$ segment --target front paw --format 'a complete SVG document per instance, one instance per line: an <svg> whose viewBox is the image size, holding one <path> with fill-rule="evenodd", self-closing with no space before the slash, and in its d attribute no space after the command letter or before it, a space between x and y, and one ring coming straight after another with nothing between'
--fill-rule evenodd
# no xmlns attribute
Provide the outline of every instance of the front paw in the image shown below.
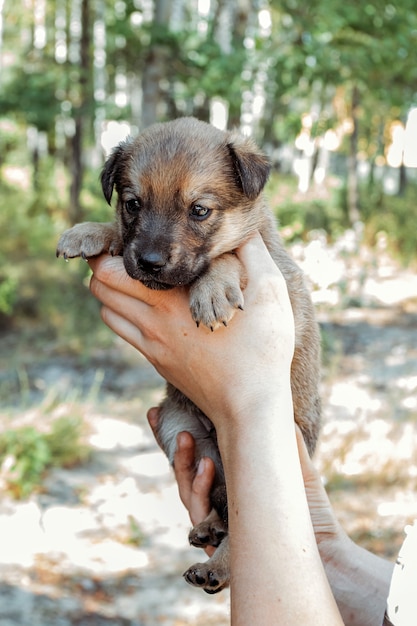
<svg viewBox="0 0 417 626"><path fill-rule="evenodd" d="M220 283L216 284L210 280L201 279L190 288L190 308L192 316L197 325L204 325L213 331L222 325L227 326L228 322L232 319L237 309L243 309L244 302L242 292L239 283L223 279Z"/></svg>
<svg viewBox="0 0 417 626"><path fill-rule="evenodd" d="M97 256L103 253L107 252L115 256L122 252L122 243L120 237L114 224L102 224L89 222L78 224L64 232L61 236L58 243L56 253L57 257L63 256L66 259L78 257L80 256L85 259Z"/></svg>

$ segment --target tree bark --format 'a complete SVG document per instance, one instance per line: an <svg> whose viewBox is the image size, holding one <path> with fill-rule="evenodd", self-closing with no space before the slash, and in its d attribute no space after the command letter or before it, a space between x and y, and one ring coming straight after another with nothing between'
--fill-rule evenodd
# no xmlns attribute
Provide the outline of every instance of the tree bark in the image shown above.
<svg viewBox="0 0 417 626"><path fill-rule="evenodd" d="M170 17L170 3L166 0L155 0L155 14L153 26L153 34L149 49L145 57L142 78L142 127L144 128L154 123L163 119L165 111L164 100L163 80L167 77L167 70L169 58L169 49L161 43L160 32L165 28L168 32Z"/></svg>
<svg viewBox="0 0 417 626"><path fill-rule="evenodd" d="M79 76L79 105L75 108L74 118L75 130L71 142L71 168L70 201L69 214L71 225L83 220L83 210L80 199L84 173L83 152L83 147L86 129L90 125L91 130L93 108L92 81L91 36L91 20L89 4L89 0L82 0L81 9L80 67Z"/></svg>
<svg viewBox="0 0 417 626"><path fill-rule="evenodd" d="M360 219L359 187L358 174L358 162L357 158L358 146L358 118L359 96L359 90L355 85L352 91L351 108L352 130L350 137L349 145L347 187L347 197L348 217L352 226L356 224Z"/></svg>
<svg viewBox="0 0 417 626"><path fill-rule="evenodd" d="M399 177L398 196L404 196L406 191L407 183L407 171L405 166L403 162L402 162L400 166L399 173Z"/></svg>

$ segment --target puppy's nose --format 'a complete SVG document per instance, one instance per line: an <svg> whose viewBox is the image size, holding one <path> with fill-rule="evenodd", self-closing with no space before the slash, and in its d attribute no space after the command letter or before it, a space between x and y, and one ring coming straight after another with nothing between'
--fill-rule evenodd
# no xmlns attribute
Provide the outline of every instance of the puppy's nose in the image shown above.
<svg viewBox="0 0 417 626"><path fill-rule="evenodd" d="M166 259L161 253L157 252L151 252L147 253L144 253L139 256L137 262L139 267L145 271L151 273L158 273L166 263Z"/></svg>

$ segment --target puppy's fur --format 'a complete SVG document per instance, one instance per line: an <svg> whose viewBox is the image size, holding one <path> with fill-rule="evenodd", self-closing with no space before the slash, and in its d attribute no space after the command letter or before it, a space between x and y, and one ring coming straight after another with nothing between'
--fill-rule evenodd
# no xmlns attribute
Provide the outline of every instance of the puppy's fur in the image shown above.
<svg viewBox="0 0 417 626"><path fill-rule="evenodd" d="M189 285L191 313L195 321L213 329L229 322L236 310L244 305L243 291L245 279L242 268L233 250L258 229L272 256L286 279L295 318L296 343L291 375L295 419L302 431L310 453L313 453L319 429L319 335L310 298L300 270L285 251L278 235L272 214L266 205L262 192L269 173L269 162L252 141L233 132L223 132L192 118L182 118L175 121L150 127L137 137L120 144L105 163L101 179L105 199L110 203L114 187L118 195L116 222L106 224L83 223L65 232L58 243L57 254L69 258L80 256L87 258L106 252L122 256L127 273L153 289L168 289L180 285ZM212 495L213 510L205 521L190 532L190 542L199 546L214 545L218 547L210 561L192 566L184 575L188 582L214 594L228 584L227 502L224 476L214 428L210 420L178 390L168 384L166 398L162 404L157 437L172 464L178 433L187 429L196 439L197 463L202 456L213 457L216 467L216 477Z"/></svg>

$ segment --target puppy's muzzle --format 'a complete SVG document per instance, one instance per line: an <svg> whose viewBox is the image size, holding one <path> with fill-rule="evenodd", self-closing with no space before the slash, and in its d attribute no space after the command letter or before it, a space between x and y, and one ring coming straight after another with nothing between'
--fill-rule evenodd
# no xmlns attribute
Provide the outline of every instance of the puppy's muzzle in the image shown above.
<svg viewBox="0 0 417 626"><path fill-rule="evenodd" d="M127 273L133 278L140 281L149 288L159 290L163 290L170 289L178 284L178 280L173 280L168 270L169 260L169 254L166 250L150 247L144 249L137 245L132 244L125 249L123 256L124 258L124 263Z"/></svg>
<svg viewBox="0 0 417 626"><path fill-rule="evenodd" d="M137 257L137 265L139 269L145 272L150 275L157 275L166 264L166 260L165 255L155 251L151 251L153 252L143 253Z"/></svg>

